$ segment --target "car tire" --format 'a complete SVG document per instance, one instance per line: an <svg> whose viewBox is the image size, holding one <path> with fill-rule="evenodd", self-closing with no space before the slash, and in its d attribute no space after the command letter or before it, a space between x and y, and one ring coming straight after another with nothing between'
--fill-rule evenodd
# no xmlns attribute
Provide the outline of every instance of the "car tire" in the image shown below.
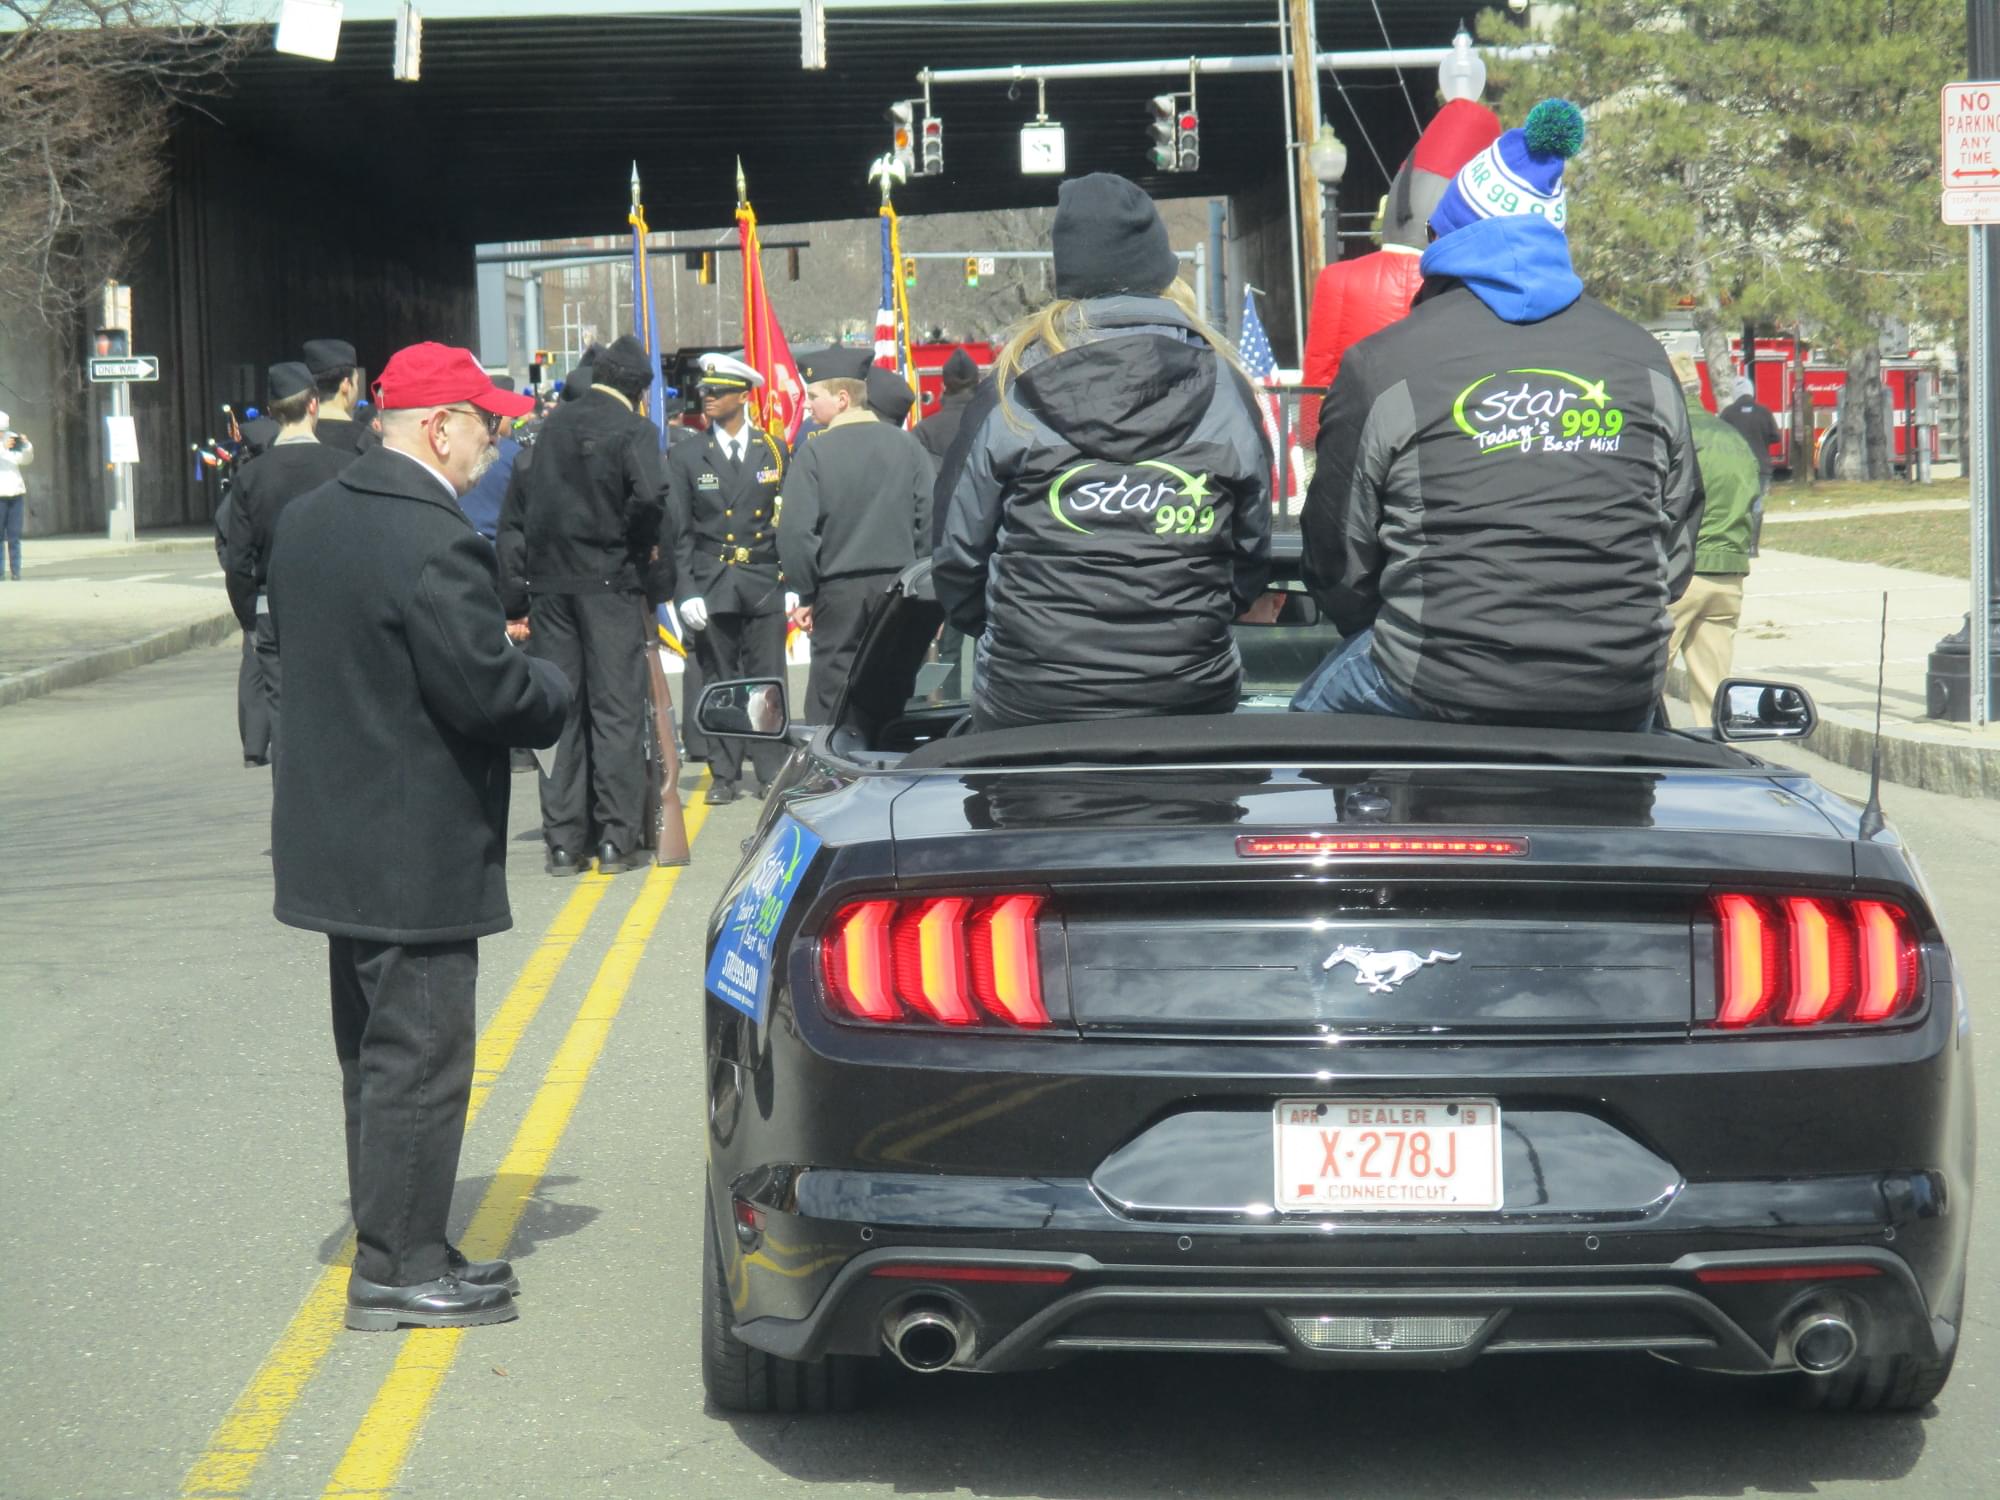
<svg viewBox="0 0 2000 1500"><path fill-rule="evenodd" d="M1898 1412L1924 1409L1941 1393L1950 1376L1956 1349L1940 1358L1928 1359L1910 1353L1856 1358L1832 1376L1797 1376L1796 1401L1800 1409L1833 1412Z"/></svg>
<svg viewBox="0 0 2000 1500"><path fill-rule="evenodd" d="M732 1332L733 1310L720 1252L713 1206L704 1190L705 1220L702 1253L703 1294L701 1372L707 1396L719 1410L747 1413L834 1414L852 1411L860 1404L864 1359L833 1355L817 1361L798 1361L770 1355L739 1340Z"/></svg>

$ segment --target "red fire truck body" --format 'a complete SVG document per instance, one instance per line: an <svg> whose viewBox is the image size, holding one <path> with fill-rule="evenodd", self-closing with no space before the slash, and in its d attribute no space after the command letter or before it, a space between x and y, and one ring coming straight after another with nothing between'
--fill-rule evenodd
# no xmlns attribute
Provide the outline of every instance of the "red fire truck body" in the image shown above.
<svg viewBox="0 0 2000 1500"><path fill-rule="evenodd" d="M1809 349L1804 366L1797 364L1795 340L1787 338L1755 339L1753 389L1758 402L1773 412L1782 436L1771 452L1778 468L1793 468L1791 421L1793 384L1802 370L1813 416L1815 456L1826 432L1836 424L1840 396L1849 374L1843 365L1815 362ZM1910 413L1922 384L1928 382L1935 396L1938 372L1936 362L1908 357L1885 357L1882 361L1883 380L1891 401L1891 429L1894 463L1906 461L1911 432ZM1711 412L1728 403L1734 394L1726 390L1719 399L1713 388L1705 360L1700 360L1703 403ZM1731 340L1733 361L1732 382L1743 374L1741 339ZM1922 429L1931 459L1937 458L1937 431L1934 425Z"/></svg>

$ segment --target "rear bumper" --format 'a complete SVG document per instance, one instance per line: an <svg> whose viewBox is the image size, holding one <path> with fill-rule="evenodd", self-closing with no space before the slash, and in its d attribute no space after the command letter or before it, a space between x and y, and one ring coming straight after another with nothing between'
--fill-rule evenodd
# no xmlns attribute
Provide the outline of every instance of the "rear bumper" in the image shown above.
<svg viewBox="0 0 2000 1500"><path fill-rule="evenodd" d="M1249 1354L1310 1368L1453 1368L1494 1353L1647 1351L1704 1369L1761 1374L1793 1369L1790 1332L1808 1317L1830 1312L1854 1326L1863 1354L1911 1353L1938 1358L1956 1343L1956 1324L1933 1316L1907 1263L1881 1250L1691 1255L1663 1264L1534 1271L1421 1267L1345 1272L1242 1266L1170 1266L1113 1262L1082 1254L901 1247L863 1252L841 1266L817 1307L804 1319L754 1318L736 1326L737 1337L767 1352L793 1359L882 1352L885 1328L916 1305L946 1308L970 1334L953 1368L990 1374L1042 1367L1082 1353ZM1795 1266L1815 1260L1845 1268L1837 1280L1708 1284L1697 1273L1717 1267ZM963 1270L1067 1273L1061 1284L1008 1284L958 1279Z"/></svg>

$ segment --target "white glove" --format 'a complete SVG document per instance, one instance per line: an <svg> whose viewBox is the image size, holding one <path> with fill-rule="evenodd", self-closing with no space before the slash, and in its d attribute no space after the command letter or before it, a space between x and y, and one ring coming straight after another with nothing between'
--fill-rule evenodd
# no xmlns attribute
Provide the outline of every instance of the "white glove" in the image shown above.
<svg viewBox="0 0 2000 1500"><path fill-rule="evenodd" d="M699 631L705 629L708 622L708 612L703 599L696 598L685 601L680 607L679 612L682 622L689 631Z"/></svg>
<svg viewBox="0 0 2000 1500"><path fill-rule="evenodd" d="M785 595L785 611L789 615L797 610L800 604L800 598L798 593L788 591Z"/></svg>

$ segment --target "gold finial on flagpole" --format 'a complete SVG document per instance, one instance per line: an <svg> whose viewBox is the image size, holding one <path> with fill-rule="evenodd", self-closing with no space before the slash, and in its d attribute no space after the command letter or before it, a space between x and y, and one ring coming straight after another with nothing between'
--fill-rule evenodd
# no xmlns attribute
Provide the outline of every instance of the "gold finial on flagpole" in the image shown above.
<svg viewBox="0 0 2000 1500"><path fill-rule="evenodd" d="M736 159L736 185L739 208L747 206L747 182L740 155Z"/></svg>
<svg viewBox="0 0 2000 1500"><path fill-rule="evenodd" d="M635 210L639 208L641 203L641 188L639 171L635 159L631 166L630 185L631 204Z"/></svg>

